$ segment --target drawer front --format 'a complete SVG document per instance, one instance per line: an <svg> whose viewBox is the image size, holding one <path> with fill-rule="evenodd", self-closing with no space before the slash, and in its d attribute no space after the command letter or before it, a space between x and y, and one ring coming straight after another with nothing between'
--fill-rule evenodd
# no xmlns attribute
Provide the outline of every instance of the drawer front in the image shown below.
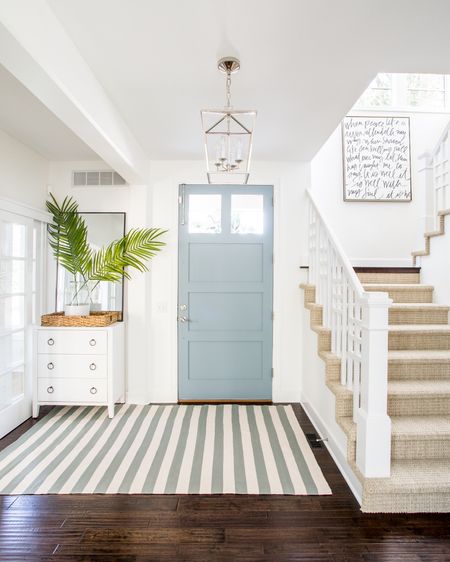
<svg viewBox="0 0 450 562"><path fill-rule="evenodd" d="M66 330L38 330L38 353L53 354L107 354L107 331L73 330L68 329Z"/></svg>
<svg viewBox="0 0 450 562"><path fill-rule="evenodd" d="M107 357L103 355L94 356L90 355L73 355L51 354L38 354L37 371L39 378L71 378L98 379L107 377Z"/></svg>
<svg viewBox="0 0 450 562"><path fill-rule="evenodd" d="M45 378L41 378L37 380L38 388L38 401L43 402L63 402L68 404L72 403L107 402L107 381L103 379L95 379L89 380L85 379Z"/></svg>

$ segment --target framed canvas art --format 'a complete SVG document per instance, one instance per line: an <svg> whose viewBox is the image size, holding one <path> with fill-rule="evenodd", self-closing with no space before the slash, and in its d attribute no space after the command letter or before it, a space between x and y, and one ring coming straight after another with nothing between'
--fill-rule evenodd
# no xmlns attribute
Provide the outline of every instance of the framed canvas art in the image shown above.
<svg viewBox="0 0 450 562"><path fill-rule="evenodd" d="M392 117L347 116L342 123L343 168L344 182L344 201L362 201L407 202L412 201L410 143L410 126L409 117Z"/></svg>

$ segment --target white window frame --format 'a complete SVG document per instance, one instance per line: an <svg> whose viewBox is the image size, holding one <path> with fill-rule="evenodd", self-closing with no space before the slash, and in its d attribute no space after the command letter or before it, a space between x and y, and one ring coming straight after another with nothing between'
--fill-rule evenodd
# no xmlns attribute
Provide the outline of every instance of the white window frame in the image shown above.
<svg viewBox="0 0 450 562"><path fill-rule="evenodd" d="M407 104L407 92L408 90L406 80L407 73L390 73L392 80L392 104L384 106L367 106L359 103L360 97L353 109L371 112L378 112L394 111L410 113L450 113L450 75L445 75L444 98L444 106L440 108L430 107L423 106L423 107L412 106Z"/></svg>

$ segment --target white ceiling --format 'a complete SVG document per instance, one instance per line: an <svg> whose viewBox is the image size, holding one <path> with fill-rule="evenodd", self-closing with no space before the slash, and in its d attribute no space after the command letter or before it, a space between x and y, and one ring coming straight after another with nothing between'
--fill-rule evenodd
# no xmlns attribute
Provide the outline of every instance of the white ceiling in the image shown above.
<svg viewBox="0 0 450 562"><path fill-rule="evenodd" d="M377 72L433 72L450 74L450 35L448 31L450 2L445 0L219 0L47 0L49 4L149 158L154 159L203 159L200 109L224 105L224 77L216 69L217 58L230 54L241 58L242 69L233 79L233 102L237 109L258 109L253 158L261 160L310 160ZM0 69L0 127L52 160L93 159L96 155L4 70Z"/></svg>
<svg viewBox="0 0 450 562"><path fill-rule="evenodd" d="M88 147L16 79L5 68L0 65L0 129L36 151L49 160L95 160L99 157Z"/></svg>
<svg viewBox="0 0 450 562"><path fill-rule="evenodd" d="M47 0L150 158L203 158L199 112L201 108L224 104L224 79L216 69L217 58L230 53L239 56L242 63L241 71L233 80L233 100L235 108L258 109L254 148L255 159L309 160L378 71L450 72L450 35L448 31L450 2L445 0L265 0Z"/></svg>

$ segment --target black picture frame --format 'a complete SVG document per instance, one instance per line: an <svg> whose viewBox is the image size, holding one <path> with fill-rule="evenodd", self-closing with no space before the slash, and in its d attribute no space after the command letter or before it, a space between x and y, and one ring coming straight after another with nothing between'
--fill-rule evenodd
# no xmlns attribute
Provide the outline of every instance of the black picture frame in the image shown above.
<svg viewBox="0 0 450 562"><path fill-rule="evenodd" d="M111 211L113 212L103 211L79 211L79 215L119 215L123 216L123 229L120 236L124 236L126 232L126 212ZM59 311L58 310L59 278L59 269L60 267L59 260L56 260L56 271L55 294L55 312ZM126 276L122 275L122 284L121 307L119 321L123 321L124 313L124 309L125 277Z"/></svg>

